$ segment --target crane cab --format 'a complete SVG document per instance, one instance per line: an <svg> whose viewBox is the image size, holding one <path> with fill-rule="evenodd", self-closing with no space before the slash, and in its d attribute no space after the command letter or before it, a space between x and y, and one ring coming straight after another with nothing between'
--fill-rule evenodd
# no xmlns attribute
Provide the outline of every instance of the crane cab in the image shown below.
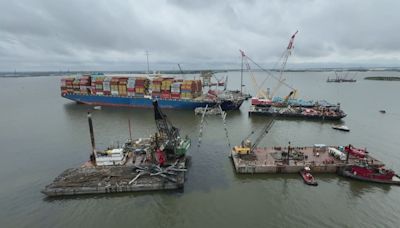
<svg viewBox="0 0 400 228"><path fill-rule="evenodd" d="M249 147L235 146L233 149L237 154L242 155L250 154L250 149Z"/></svg>
<svg viewBox="0 0 400 228"><path fill-rule="evenodd" d="M250 154L251 150L251 141L247 139L248 140L243 141L241 145L240 146L236 146L232 149L238 154L241 155Z"/></svg>

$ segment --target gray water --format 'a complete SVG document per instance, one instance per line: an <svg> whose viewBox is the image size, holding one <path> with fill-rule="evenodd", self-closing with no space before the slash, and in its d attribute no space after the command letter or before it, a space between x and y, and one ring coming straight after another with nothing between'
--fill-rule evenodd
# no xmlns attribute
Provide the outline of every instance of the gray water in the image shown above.
<svg viewBox="0 0 400 228"><path fill-rule="evenodd" d="M229 150L221 119L214 117L207 117L202 145L197 148L197 140L200 118L195 116L192 111L165 110L168 116L175 125L181 129L181 135L189 135L192 139L192 147L189 153L192 157L192 163L183 192L159 192L70 197L51 199L41 194L40 190L65 169L78 166L89 158L90 144L86 115L88 107L76 104L60 97L59 77L36 77L32 78L0 78L0 152L0 223L2 227L227 227L399 227L400 201L400 187L357 182L332 175L315 175L319 182L319 187L305 186L298 175L235 175L228 156ZM323 99L339 103L348 115L342 122L351 128L350 134L331 130L332 122L316 122L300 120L279 120L259 145L263 146L286 145L289 141L294 145L310 145L317 143L345 145L351 143L360 147L365 147L395 171L400 172L399 130L400 112L400 82L363 81L363 77L376 75L397 76L390 72L374 72L358 73L356 83L325 83L326 77L335 75L331 72L319 73L287 73L287 82L298 89L300 97L310 99ZM93 113L96 140L98 147L105 147L113 142L122 141L128 138L128 118L132 119L133 137L145 137L156 131L151 109L104 108ZM227 119L231 145L237 144L253 129L259 129L268 118L247 116L248 103L244 103L240 111L229 112ZM220 78L228 74L231 89L239 86L239 72L218 74ZM245 76L246 90L253 91L250 79ZM290 92L283 86L279 91L284 95ZM258 81L265 75L257 73ZM266 85L276 85L270 79ZM378 113L385 108L386 114Z"/></svg>

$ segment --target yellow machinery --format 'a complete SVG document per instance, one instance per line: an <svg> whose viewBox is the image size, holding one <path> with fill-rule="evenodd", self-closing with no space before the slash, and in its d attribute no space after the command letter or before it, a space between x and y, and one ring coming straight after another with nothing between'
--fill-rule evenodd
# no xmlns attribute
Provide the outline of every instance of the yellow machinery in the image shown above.
<svg viewBox="0 0 400 228"><path fill-rule="evenodd" d="M248 137L247 136L245 140L243 140L240 146L235 146L233 149L236 154L240 156L241 155L252 155L254 154L254 150L257 146L265 134L267 134L274 122L275 116L273 116L273 117L264 127L260 133L260 134L254 142L252 145L251 140L250 142L249 138L254 132L253 130Z"/></svg>
<svg viewBox="0 0 400 228"><path fill-rule="evenodd" d="M233 148L236 153L240 155L250 154L251 150L251 141L247 139L248 140L242 141L242 143L240 146L236 146Z"/></svg>

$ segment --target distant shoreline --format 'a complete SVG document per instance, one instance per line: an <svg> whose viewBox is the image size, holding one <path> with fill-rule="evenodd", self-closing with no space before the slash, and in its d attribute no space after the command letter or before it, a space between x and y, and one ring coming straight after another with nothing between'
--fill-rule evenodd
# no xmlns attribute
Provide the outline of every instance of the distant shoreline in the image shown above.
<svg viewBox="0 0 400 228"><path fill-rule="evenodd" d="M373 77L366 77L363 79L368 80L372 80L387 81L400 81L400 77L390 77L380 76L377 76Z"/></svg>
<svg viewBox="0 0 400 228"><path fill-rule="evenodd" d="M107 74L147 74L147 71L36 71L28 72L30 71L14 72L0 72L0 78L10 78L33 77L60 76L68 76L86 74L99 73L99 72ZM343 72L400 72L400 68L369 69L360 68L358 69L346 69L324 68L316 68L312 69L288 69L284 72L334 72L336 71ZM163 70L157 71L157 73L164 74L173 74L177 75L192 74L200 74L201 72L208 71L215 73L240 72L240 69L207 69L205 70L185 70L181 71L169 70ZM398 81L400 77L386 77L387 79L381 79L378 77L367 77L366 80L377 80ZM268 69L265 71L275 72L279 72L279 69ZM261 72L264 70L257 70L257 69L253 72Z"/></svg>

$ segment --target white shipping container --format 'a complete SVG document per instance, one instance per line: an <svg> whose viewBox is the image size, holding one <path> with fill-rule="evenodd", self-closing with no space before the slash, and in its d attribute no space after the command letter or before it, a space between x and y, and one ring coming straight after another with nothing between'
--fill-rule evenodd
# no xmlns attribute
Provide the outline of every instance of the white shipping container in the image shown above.
<svg viewBox="0 0 400 228"><path fill-rule="evenodd" d="M133 78L129 78L127 84L127 88L135 88L135 79Z"/></svg>
<svg viewBox="0 0 400 228"><path fill-rule="evenodd" d="M126 159L123 153L123 149L119 148L120 149L114 149L110 151L112 152L105 156L99 156L99 154L96 158L96 163L98 166L117 165L122 165L125 163L125 159Z"/></svg>
<svg viewBox="0 0 400 228"><path fill-rule="evenodd" d="M112 79L108 78L105 78L103 82L103 91L111 91L110 84L110 80Z"/></svg>
<svg viewBox="0 0 400 228"><path fill-rule="evenodd" d="M336 158L341 160L344 161L346 160L346 155L342 152L335 148L329 147L328 149L328 153Z"/></svg>

